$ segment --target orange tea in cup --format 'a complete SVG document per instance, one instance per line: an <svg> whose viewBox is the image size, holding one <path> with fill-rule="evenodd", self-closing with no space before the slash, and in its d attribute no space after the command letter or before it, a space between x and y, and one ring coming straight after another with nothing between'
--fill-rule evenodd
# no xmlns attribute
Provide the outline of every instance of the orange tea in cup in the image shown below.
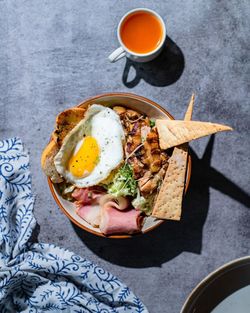
<svg viewBox="0 0 250 313"><path fill-rule="evenodd" d="M163 28L160 20L154 15L147 11L138 11L129 15L123 22L121 26L120 32L120 36L123 43L129 50L134 52L138 54L146 54L151 52L155 50L161 44L163 36Z"/></svg>

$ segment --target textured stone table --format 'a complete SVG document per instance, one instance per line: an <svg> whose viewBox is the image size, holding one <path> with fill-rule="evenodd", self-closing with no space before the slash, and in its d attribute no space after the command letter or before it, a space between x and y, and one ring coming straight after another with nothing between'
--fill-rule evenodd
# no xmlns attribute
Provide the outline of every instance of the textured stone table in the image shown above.
<svg viewBox="0 0 250 313"><path fill-rule="evenodd" d="M1 138L20 135L30 152L33 177L33 188L36 195L35 215L41 228L38 240L54 243L70 249L92 260L121 278L144 302L152 313L178 313L185 299L195 285L210 272L227 261L250 254L250 237L249 170L249 117L250 79L249 56L249 1L204 0L192 1L113 1L109 0L61 1L28 1L0 0L0 128ZM191 93L195 91L197 95L193 119L227 123L236 129L233 133L222 133L211 139L207 138L192 143L193 167L190 189L185 200L183 217L181 223L167 222L149 235L122 241L100 239L76 229L58 208L51 195L45 178L40 168L40 156L52 130L56 114L62 110L78 103L87 97L109 91L133 92L147 97L161 104L177 118L182 118ZM117 46L116 27L121 16L128 10L140 6L146 6L159 12L166 22L169 39L162 56L152 64L134 65L124 59L114 64L109 63L107 57Z"/></svg>

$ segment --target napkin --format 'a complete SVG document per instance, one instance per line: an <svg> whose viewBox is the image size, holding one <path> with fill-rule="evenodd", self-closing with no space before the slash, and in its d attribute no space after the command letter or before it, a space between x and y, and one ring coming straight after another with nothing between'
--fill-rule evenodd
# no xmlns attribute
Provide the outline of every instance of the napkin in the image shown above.
<svg viewBox="0 0 250 313"><path fill-rule="evenodd" d="M36 223L33 213L34 199L31 188L31 177L29 169L29 157L19 138L13 138L6 140L0 141L0 312L27 312L34 313L39 312L102 313L117 313L124 312L143 313L148 311L141 301L135 296L131 290L116 277L88 260L55 245L46 243L34 243L31 239Z"/></svg>

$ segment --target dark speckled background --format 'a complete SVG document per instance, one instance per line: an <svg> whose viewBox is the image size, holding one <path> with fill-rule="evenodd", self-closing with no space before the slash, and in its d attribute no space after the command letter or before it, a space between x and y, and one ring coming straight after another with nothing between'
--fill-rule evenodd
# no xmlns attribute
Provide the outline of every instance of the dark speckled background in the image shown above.
<svg viewBox="0 0 250 313"><path fill-rule="evenodd" d="M248 0L234 1L199 0L195 1L113 1L109 0L61 1L26 1L0 0L0 127L1 137L20 136L30 151L33 177L33 189L37 196L35 214L41 228L39 240L58 244L86 257L111 271L129 285L144 302L152 313L178 313L185 299L195 285L208 273L224 263L238 257L248 255L250 251L250 205L248 196L250 179L249 155L250 151L249 128L250 69L249 56L250 5ZM40 156L52 130L57 112L78 103L87 97L109 91L133 92L147 97L161 104L177 118L182 118L189 98L193 90L197 93L194 115L194 119L219 122L231 125L236 131L216 135L215 139L204 138L191 144L193 157L193 171L190 190L185 200L183 218L180 223L168 222L147 236L125 241L102 240L78 231L60 211L51 196L45 178L40 169ZM140 6L146 6L159 12L166 22L168 37L166 48L159 59L150 64L135 66L124 59L114 64L109 63L107 57L117 46L116 27L122 15L128 10Z"/></svg>

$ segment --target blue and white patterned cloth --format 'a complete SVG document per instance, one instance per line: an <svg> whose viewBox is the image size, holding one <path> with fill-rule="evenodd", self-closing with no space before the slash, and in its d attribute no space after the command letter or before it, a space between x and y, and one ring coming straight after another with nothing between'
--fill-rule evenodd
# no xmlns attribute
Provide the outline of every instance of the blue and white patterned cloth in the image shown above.
<svg viewBox="0 0 250 313"><path fill-rule="evenodd" d="M132 293L130 289L119 281L116 277L89 261L69 251L50 244L31 242L31 236L36 225L36 221L33 214L34 198L31 189L31 178L29 170L29 157L19 138L13 138L8 140L0 141L0 313L28 312L32 313L39 312L59 312L82 313L88 312L111 313L144 313L148 311L139 299Z"/></svg>

